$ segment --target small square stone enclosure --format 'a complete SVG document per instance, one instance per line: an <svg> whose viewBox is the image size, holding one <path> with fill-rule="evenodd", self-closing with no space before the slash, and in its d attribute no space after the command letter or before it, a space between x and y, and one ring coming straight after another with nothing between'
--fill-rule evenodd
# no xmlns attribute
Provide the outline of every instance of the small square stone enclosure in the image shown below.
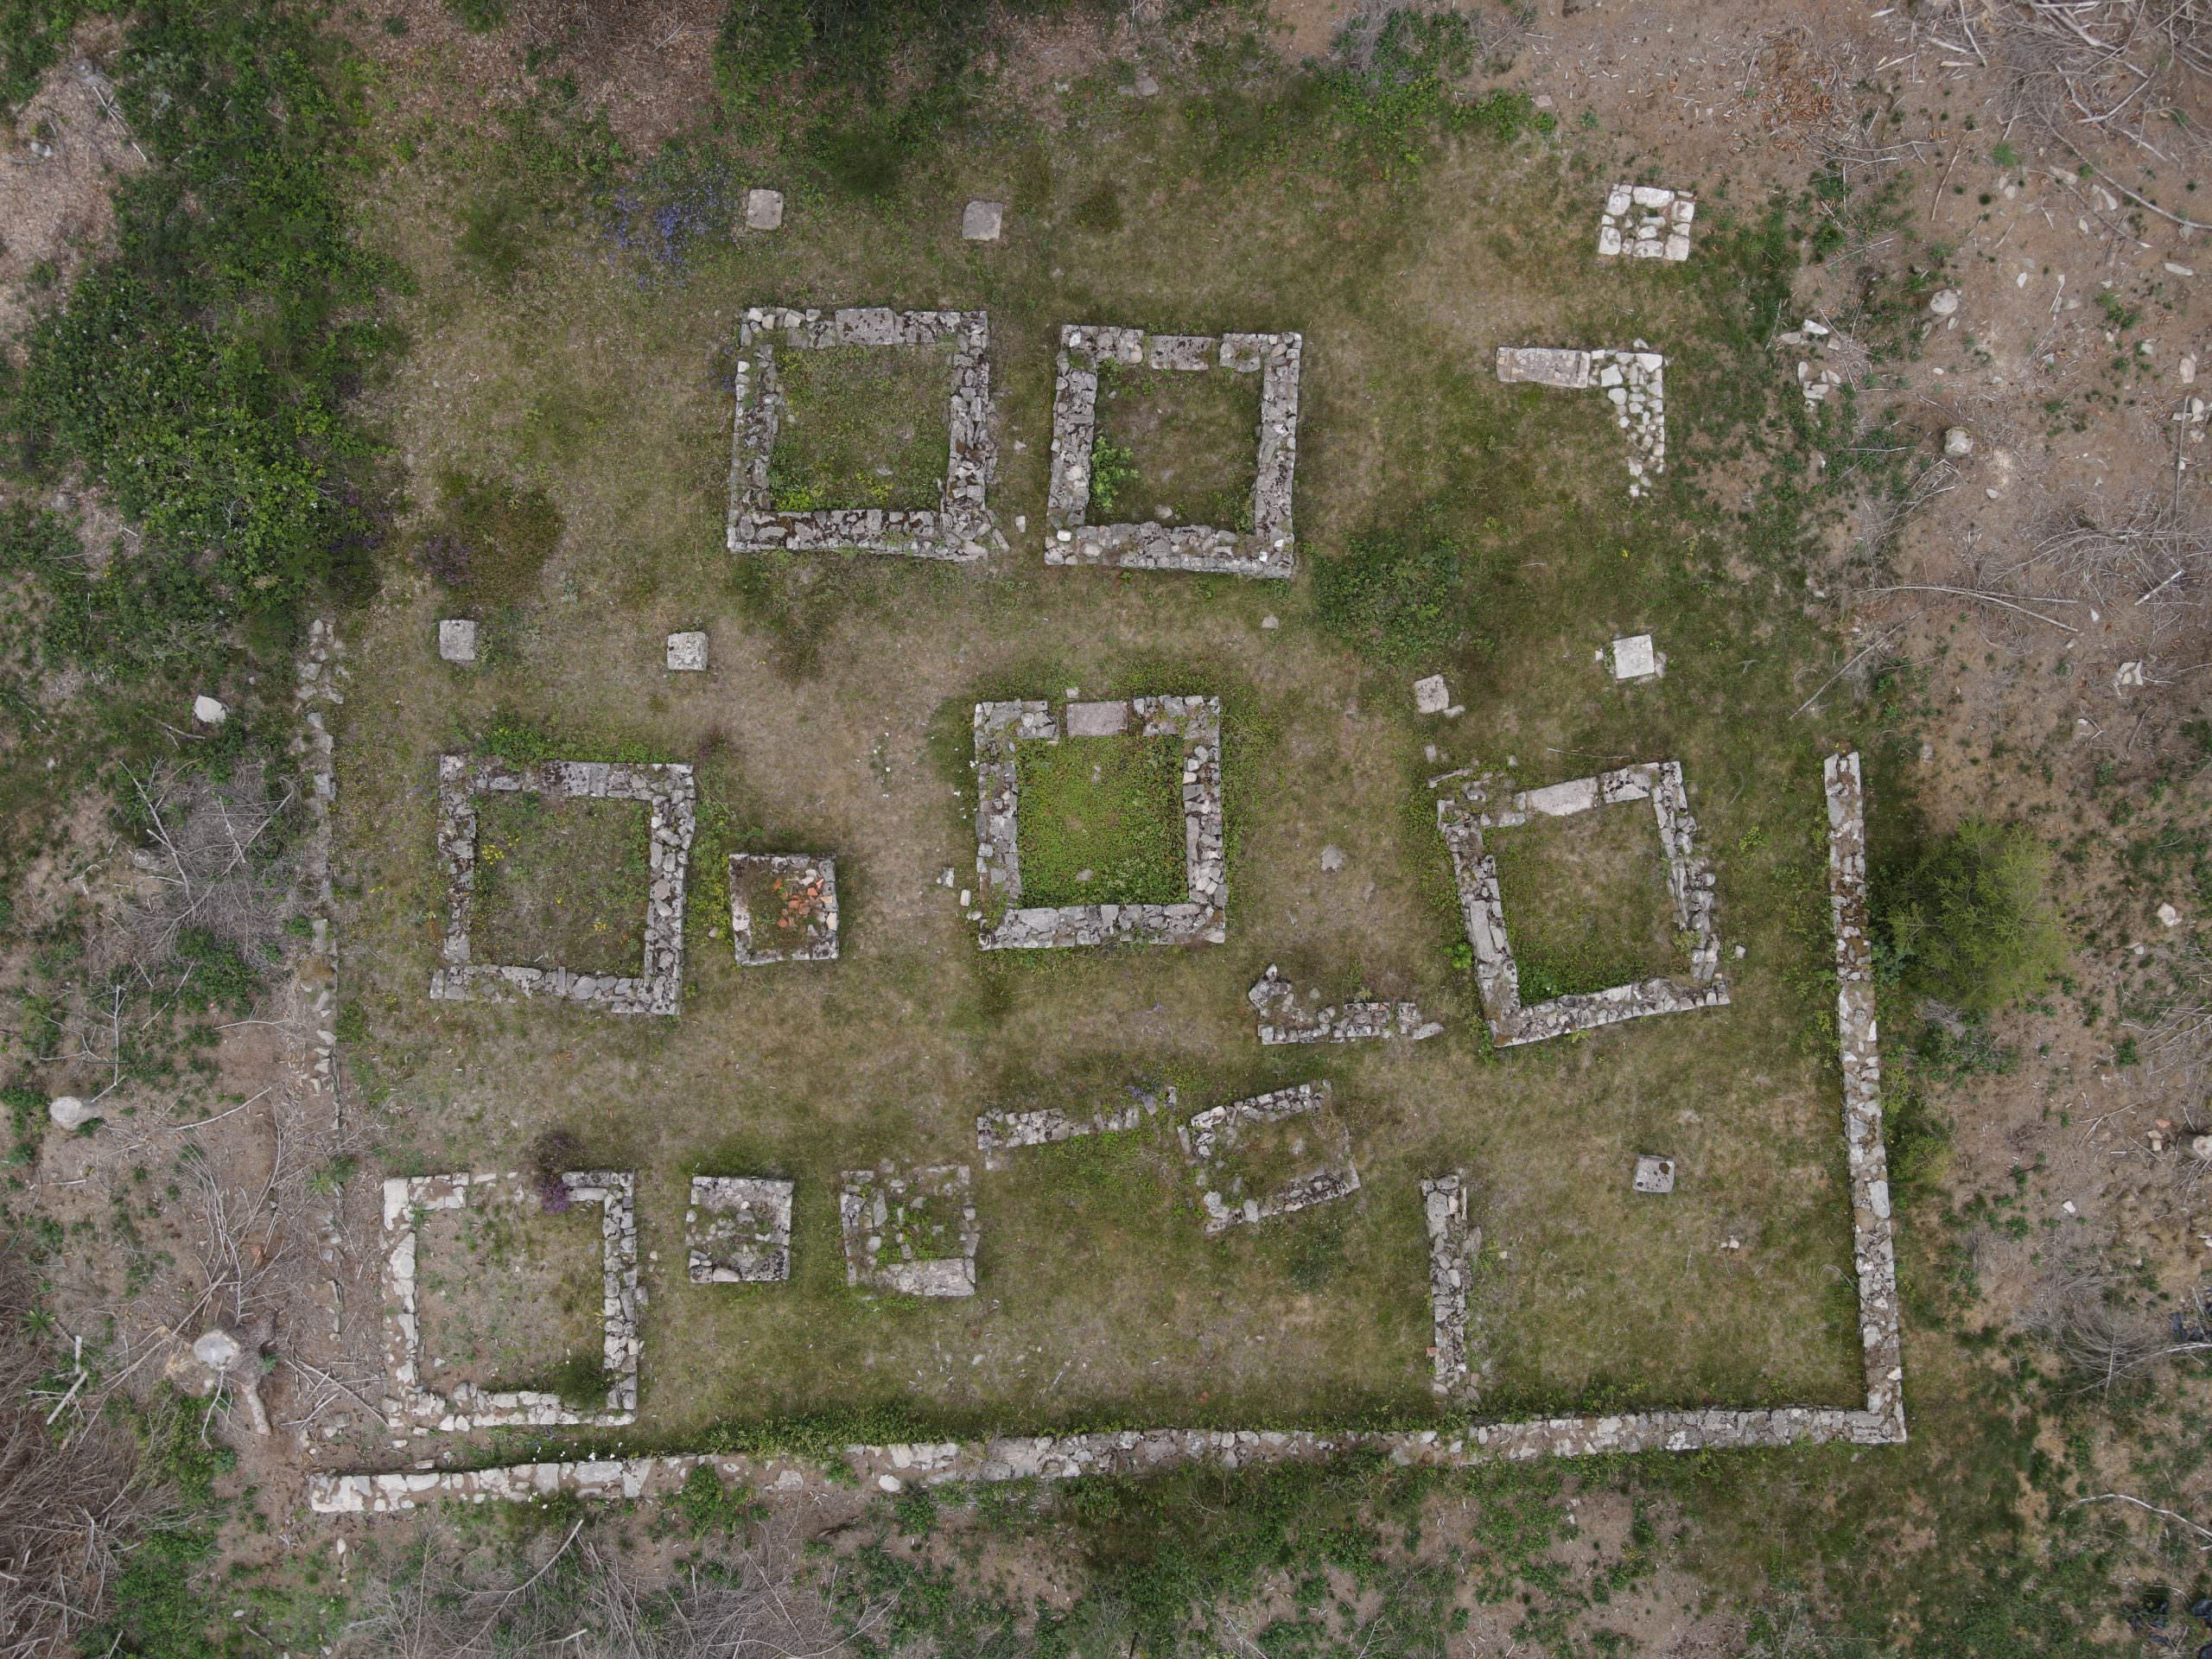
<svg viewBox="0 0 2212 1659"><path fill-rule="evenodd" d="M1691 252L1691 229L1696 207L1693 194L1656 186L1620 183L1611 187L1601 217L1598 251L1601 257L1618 257L1624 252L1631 257L1660 258L1673 262L1687 261Z"/></svg>
<svg viewBox="0 0 2212 1659"><path fill-rule="evenodd" d="M800 855L731 855L728 862L732 931L738 965L765 965L781 962L834 960L839 953L839 920L834 860ZM753 916L745 891L747 880L759 874L784 881L792 898L777 916Z"/></svg>
<svg viewBox="0 0 2212 1659"><path fill-rule="evenodd" d="M448 754L440 759L438 843L447 875L448 911L441 967L432 975L430 998L453 1001L546 996L623 1014L677 1014L681 1009L684 894L690 849L696 827L696 791L691 767L680 764L626 765L604 762L556 761L520 767L494 759ZM641 966L636 976L584 974L568 969L474 963L470 946L477 847L476 797L485 791L537 793L556 799L638 800L648 804L650 886Z"/></svg>
<svg viewBox="0 0 2212 1659"><path fill-rule="evenodd" d="M849 1286L922 1297L972 1297L976 1287L976 1255L981 1236L971 1197L969 1168L964 1165L920 1169L905 1176L893 1167L845 1172L840 1198L840 1217Z"/></svg>
<svg viewBox="0 0 2212 1659"><path fill-rule="evenodd" d="M1438 823L1452 856L1467 937L1475 958L1475 971L1491 1030L1500 1046L1530 1042L1639 1017L1727 1005L1726 982L1719 976L1712 874L1694 849L1695 822L1689 813L1679 762L1643 764L1513 795L1507 804L1491 810L1486 778L1477 777L1437 804ZM1647 799L1656 814L1677 927L1691 939L1691 959L1686 976L1657 978L1524 1007L1508 937L1495 858L1484 849L1484 830L1523 824L1534 817L1560 817Z"/></svg>
<svg viewBox="0 0 2212 1659"><path fill-rule="evenodd" d="M1056 377L1046 546L1046 563L1224 573L1288 578L1295 570L1292 513L1302 335L1294 334L1206 336L1153 335L1131 328L1064 325ZM1100 365L1103 362L1190 372L1258 372L1262 376L1251 534L1205 526L1135 523L1094 526L1087 524Z"/></svg>
<svg viewBox="0 0 2212 1659"><path fill-rule="evenodd" d="M743 1177L693 1177L685 1220L689 1278L695 1283L773 1282L789 1279L793 1185L789 1180Z"/></svg>
<svg viewBox="0 0 2212 1659"><path fill-rule="evenodd" d="M1320 1111L1331 1099L1332 1085L1325 1080L1292 1086L1202 1111L1177 1130L1180 1141L1198 1177L1208 1235L1292 1212L1357 1192L1361 1180L1351 1160L1348 1138L1339 1128L1324 1155L1328 1160L1323 1166L1295 1179L1276 1193L1233 1203L1210 1185L1216 1178L1216 1165L1233 1153L1244 1133L1254 1127Z"/></svg>
<svg viewBox="0 0 2212 1659"><path fill-rule="evenodd" d="M451 1433L505 1426L624 1426L634 1421L637 1409L642 1294L639 1286L633 1174L627 1172L578 1171L558 1177L571 1202L600 1204L602 1215L603 1369L613 1379L601 1410L577 1411L555 1394L530 1390L493 1391L463 1384L450 1399L428 1388L417 1306L417 1211L464 1208L471 1190L491 1191L509 1202L539 1203L518 1173L454 1173L385 1179L383 1186L384 1251L382 1274L388 1366L395 1395L385 1403L391 1426Z"/></svg>
<svg viewBox="0 0 2212 1659"><path fill-rule="evenodd" d="M879 307L822 311L753 307L741 314L727 542L729 550L823 550L849 547L888 554L964 562L982 559L999 538L985 497L997 459L991 426L988 315L983 311L896 311ZM775 367L777 348L804 349L838 345L894 346L932 344L949 338L954 344L954 375L950 394L948 462L938 510L838 509L785 513L773 510L769 492L769 466L785 405Z"/></svg>
<svg viewBox="0 0 2212 1659"><path fill-rule="evenodd" d="M1117 736L1135 724L1141 736L1180 736L1187 893L1181 903L1022 907L1018 845L1019 791L1014 753L1020 743L1062 741L1062 728L1043 700L976 704L974 720L977 800L977 899L985 919L979 942L985 950L1083 946L1112 943L1178 944L1224 943L1226 893L1220 769L1220 702L1216 697L1141 696L1122 702L1074 702L1064 705L1070 737Z"/></svg>

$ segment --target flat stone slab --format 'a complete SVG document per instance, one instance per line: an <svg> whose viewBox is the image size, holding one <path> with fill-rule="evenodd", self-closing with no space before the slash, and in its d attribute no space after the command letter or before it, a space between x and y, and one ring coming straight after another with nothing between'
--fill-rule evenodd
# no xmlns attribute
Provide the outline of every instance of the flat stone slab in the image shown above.
<svg viewBox="0 0 2212 1659"><path fill-rule="evenodd" d="M747 229L761 232L772 232L779 229L785 212L785 198L780 191L758 188L748 190L746 201L745 221Z"/></svg>
<svg viewBox="0 0 2212 1659"><path fill-rule="evenodd" d="M477 622L468 619L444 619L438 623L437 645L440 658L446 662L459 664L474 664L477 658Z"/></svg>
<svg viewBox="0 0 2212 1659"><path fill-rule="evenodd" d="M1413 689L1417 713L1424 715L1443 714L1451 705L1451 696L1448 683L1440 673L1415 680Z"/></svg>
<svg viewBox="0 0 2212 1659"><path fill-rule="evenodd" d="M1614 639L1610 646L1613 677L1617 682L1632 682L1659 677L1663 671L1663 658L1657 653L1652 635L1646 633Z"/></svg>
<svg viewBox="0 0 2212 1659"><path fill-rule="evenodd" d="M1085 702L1066 703L1064 712L1065 734L1069 738L1112 737L1121 735L1127 730L1129 716L1129 705L1124 702Z"/></svg>
<svg viewBox="0 0 2212 1659"><path fill-rule="evenodd" d="M1637 1157L1632 1179L1633 1189L1637 1193L1660 1195L1671 1193L1675 1186L1675 1167L1672 1160L1656 1156L1645 1155Z"/></svg>
<svg viewBox="0 0 2212 1659"><path fill-rule="evenodd" d="M988 362L988 320L984 311L897 311L884 308L849 308L830 312L753 306L741 314L734 391L733 451L726 542L729 551L809 552L844 549L963 563L982 560L993 548L1005 549L986 501L996 461ZM897 510L839 506L802 512L777 510L769 488L769 467L779 429L788 413L778 372L778 352L836 346L928 346L942 340L952 343L952 380L948 391L949 458L936 509Z"/></svg>
<svg viewBox="0 0 2212 1659"><path fill-rule="evenodd" d="M1498 347L1496 359L1497 378L1503 384L1530 383L1572 390L1586 389L1592 384L1592 353L1574 348Z"/></svg>
<svg viewBox="0 0 2212 1659"><path fill-rule="evenodd" d="M962 222L962 238L969 241L995 242L1001 238L1006 209L1004 203L983 199L976 199L969 201L963 209Z"/></svg>
<svg viewBox="0 0 2212 1659"><path fill-rule="evenodd" d="M791 1181L763 1178L700 1176L691 1179L686 1229L689 1278L695 1283L774 1282L789 1280L793 1185Z"/></svg>
<svg viewBox="0 0 2212 1659"><path fill-rule="evenodd" d="M680 632L669 634L666 640L666 666L670 671L703 672L709 664L709 636L703 632Z"/></svg>

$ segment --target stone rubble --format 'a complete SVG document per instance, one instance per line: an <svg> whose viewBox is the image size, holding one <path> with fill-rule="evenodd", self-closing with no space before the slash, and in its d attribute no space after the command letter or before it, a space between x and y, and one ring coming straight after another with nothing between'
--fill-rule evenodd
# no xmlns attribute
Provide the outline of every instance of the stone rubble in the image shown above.
<svg viewBox="0 0 2212 1659"><path fill-rule="evenodd" d="M1613 405L1617 425L1627 434L1630 449L1630 496L1641 496L1649 476L1663 473L1665 461L1664 357L1637 339L1629 349L1598 348L1499 347L1495 369L1502 384L1528 383L1568 390L1600 389Z"/></svg>
<svg viewBox="0 0 2212 1659"><path fill-rule="evenodd" d="M1015 752L1019 743L1062 741L1062 728L1043 700L979 703L974 715L978 835L976 908L969 914L982 925L978 944L985 950L1076 947L1112 943L1173 944L1225 942L1225 853L1220 771L1220 704L1217 697L1140 696L1122 704L1071 703L1069 715L1081 709L1084 729L1100 729L1115 717L1103 711L1121 709L1121 729L1135 721L1142 736L1179 735L1184 744L1182 772L1187 893L1180 903L1022 907L1018 847L1018 787Z"/></svg>
<svg viewBox="0 0 2212 1659"><path fill-rule="evenodd" d="M330 618L311 619L304 650L296 662L295 726L289 749L301 766L309 817L296 880L300 912L309 921L309 938L293 970L297 1006L305 1016L299 1049L293 1059L299 1088L288 1095L288 1103L327 1109L327 1121L315 1124L315 1133L340 1133L335 1026L337 957L333 918L332 815L335 799L334 741L324 713L345 702L340 684L351 673L339 660L341 647ZM343 1223L343 1188L333 1188L318 1215L319 1261L333 1267L311 1292L329 1314L332 1338L340 1337L343 1326L343 1276L334 1266L349 1251Z"/></svg>
<svg viewBox="0 0 2212 1659"><path fill-rule="evenodd" d="M1046 544L1047 564L1209 572L1289 578L1296 569L1292 509L1303 336L1294 333L1211 336L1151 335L1132 328L1064 325L1056 373ZM1262 376L1251 533L1205 526L1139 522L1100 525L1089 524L1091 457L1096 435L1099 367L1101 362L1178 371L1255 372Z"/></svg>
<svg viewBox="0 0 2212 1659"><path fill-rule="evenodd" d="M981 311L896 311L881 308L845 308L829 314L770 307L747 308L740 321L727 546L729 550L819 551L844 548L963 563L983 559L992 547L1005 548L986 501L997 457L991 430L988 314ZM777 341L789 350L837 345L897 346L952 341L954 379L950 396L948 467L937 510L835 509L785 513L773 509L768 482L770 461L785 405L776 372Z"/></svg>
<svg viewBox="0 0 2212 1659"><path fill-rule="evenodd" d="M455 664L473 664L477 659L477 644L478 625L473 619L442 619L437 624L437 649L441 660Z"/></svg>
<svg viewBox="0 0 2212 1659"><path fill-rule="evenodd" d="M974 1296L976 1288L976 1256L980 1237L969 1166L947 1166L899 1174L894 1167L844 1172L838 1208L849 1286L918 1297L950 1298ZM948 1255L932 1248L956 1224L958 1253ZM957 1223L943 1218L948 1210L957 1211Z"/></svg>
<svg viewBox="0 0 2212 1659"><path fill-rule="evenodd" d="M1416 1003L1410 1001L1358 1001L1321 1007L1301 1007L1290 982L1281 976L1279 967L1271 963L1247 993L1249 1001L1262 1016L1257 1033L1263 1046L1402 1039L1418 1042L1442 1034L1446 1027L1440 1022L1425 1019ZM1318 992L1308 992L1307 1001L1318 1001Z"/></svg>
<svg viewBox="0 0 2212 1659"><path fill-rule="evenodd" d="M1233 1154L1247 1128L1320 1112L1332 1098L1332 1084L1325 1080L1292 1086L1203 1110L1178 1128L1178 1137L1198 1179L1208 1235L1294 1212L1358 1191L1361 1182L1350 1158L1348 1135L1339 1127L1317 1118L1316 1131L1329 1130L1333 1162L1295 1179L1269 1197L1232 1202L1208 1183L1219 1178L1217 1166Z"/></svg>
<svg viewBox="0 0 2212 1659"><path fill-rule="evenodd" d="M689 765L555 761L520 767L491 758L445 754L440 760L438 844L448 878L448 915L440 968L430 981L431 999L454 1001L549 996L615 1013L675 1015L682 1010L684 894L690 851L696 829L696 785ZM650 810L649 865L652 877L640 971L637 976L582 974L566 969L478 963L471 959L469 931L474 893L477 828L475 797L486 791L523 791L563 799L628 799L646 802Z"/></svg>
<svg viewBox="0 0 2212 1659"><path fill-rule="evenodd" d="M1176 1090L1170 1085L1157 1092L1132 1086L1133 1103L1114 1111L1096 1113L1086 1122L1077 1122L1057 1107L1020 1112L986 1111L976 1118L976 1141L987 1172L1006 1167L1005 1153L1014 1148L1058 1143L1073 1138L1135 1129L1164 1106L1172 1113L1179 1104Z"/></svg>
<svg viewBox="0 0 2212 1659"><path fill-rule="evenodd" d="M1490 1029L1501 1047L1541 1040L1636 1018L1728 1005L1728 989L1718 973L1719 945L1713 922L1714 877L1694 850L1695 821L1690 815L1679 762L1637 765L1512 796L1508 806L1489 810L1487 775L1458 779L1458 790L1437 801L1438 824L1451 854L1466 933ZM1484 850L1483 830L1522 825L1535 816L1558 817L1642 800L1650 800L1658 823L1677 929L1692 941L1688 971L1685 976L1656 978L1524 1007L1507 933L1495 858Z"/></svg>
<svg viewBox="0 0 2212 1659"><path fill-rule="evenodd" d="M698 1176L692 1178L685 1219L689 1279L695 1283L774 1282L788 1280L794 1185L791 1181L761 1178Z"/></svg>
<svg viewBox="0 0 2212 1659"><path fill-rule="evenodd" d="M1429 1249L1429 1280L1433 1316L1433 1391L1440 1396L1455 1395L1465 1389L1469 1376L1467 1349L1468 1295L1473 1268L1481 1249L1481 1230L1468 1231L1469 1186L1463 1171L1420 1181Z"/></svg>
<svg viewBox="0 0 2212 1659"><path fill-rule="evenodd" d="M1622 255L1680 262L1689 258L1695 202L1693 194L1658 187L1618 183L1611 188L1601 216L1598 252L1602 258Z"/></svg>
<svg viewBox="0 0 2212 1659"><path fill-rule="evenodd" d="M1844 1114L1868 1415L1885 1427L1889 1440L1904 1440L1901 1333L1891 1213L1880 1100L1880 1073L1867 893L1863 779L1856 752L1828 757L1823 766L1829 828L1832 914L1835 933Z"/></svg>
<svg viewBox="0 0 2212 1659"><path fill-rule="evenodd" d="M488 1390L462 1383L447 1398L428 1386L418 1311L416 1211L464 1208L473 1187L497 1200L523 1205L539 1202L518 1172L388 1177L383 1183L384 1251L381 1273L388 1365L393 1390L383 1404L388 1427L412 1427L413 1433L457 1433L506 1426L624 1427L636 1419L640 1351L639 1312L645 1300L638 1274L634 1175L626 1171L565 1172L559 1177L572 1203L598 1203L602 1217L602 1363L612 1381L602 1409L580 1412L553 1393L533 1390Z"/></svg>
<svg viewBox="0 0 2212 1659"><path fill-rule="evenodd" d="M703 672L708 666L709 637L706 632L699 631L671 632L666 638L666 667L671 672Z"/></svg>
<svg viewBox="0 0 2212 1659"><path fill-rule="evenodd" d="M764 965L780 962L835 960L839 953L839 918L834 859L802 855L739 855L728 857L731 925L736 963L740 965ZM746 893L748 879L760 874L781 880L791 893L781 917L757 918L751 915Z"/></svg>
<svg viewBox="0 0 2212 1659"><path fill-rule="evenodd" d="M1650 1155L1640 1155L1637 1160L1632 1179L1632 1190L1638 1194L1663 1195L1671 1193L1675 1186L1675 1167L1671 1159Z"/></svg>

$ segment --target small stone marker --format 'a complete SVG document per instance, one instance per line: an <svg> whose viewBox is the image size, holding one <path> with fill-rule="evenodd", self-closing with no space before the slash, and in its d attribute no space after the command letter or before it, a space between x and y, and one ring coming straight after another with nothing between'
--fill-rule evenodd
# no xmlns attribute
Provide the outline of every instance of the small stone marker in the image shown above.
<svg viewBox="0 0 2212 1659"><path fill-rule="evenodd" d="M228 710L225 704L211 696L202 694L196 696L193 706L193 715L195 721L209 726L219 726L227 719Z"/></svg>
<svg viewBox="0 0 2212 1659"><path fill-rule="evenodd" d="M1646 1155L1637 1159L1633 1181L1634 1191L1639 1193L1662 1195L1672 1192L1675 1182L1675 1165L1671 1159Z"/></svg>
<svg viewBox="0 0 2212 1659"><path fill-rule="evenodd" d="M1601 219L1598 251L1601 258L1626 254L1634 257L1660 257L1670 262L1687 261L1691 250L1691 227L1696 207L1694 195L1656 186L1633 186L1623 183L1611 186Z"/></svg>
<svg viewBox="0 0 2212 1659"><path fill-rule="evenodd" d="M477 658L477 623L469 619L445 619L438 623L438 654L443 661L456 664L473 664Z"/></svg>
<svg viewBox="0 0 2212 1659"><path fill-rule="evenodd" d="M1065 706L1065 730L1068 737L1110 737L1122 734L1127 729L1129 709L1126 702L1071 702Z"/></svg>
<svg viewBox="0 0 2212 1659"><path fill-rule="evenodd" d="M193 1357L200 1363L217 1372L227 1372L238 1363L243 1354L241 1344L231 1333L219 1327L212 1327L200 1335L192 1344Z"/></svg>
<svg viewBox="0 0 2212 1659"><path fill-rule="evenodd" d="M1332 843L1325 845L1321 852L1319 861L1321 869L1325 873L1332 873L1344 868L1348 859L1343 849Z"/></svg>
<svg viewBox="0 0 2212 1659"><path fill-rule="evenodd" d="M48 1107L49 1116L54 1124L66 1131L73 1131L95 1115L79 1097L64 1095L52 1100Z"/></svg>
<svg viewBox="0 0 2212 1659"><path fill-rule="evenodd" d="M2145 683L2144 666L2140 660L2125 662L2120 665L2114 677L2115 690L2142 687Z"/></svg>
<svg viewBox="0 0 2212 1659"><path fill-rule="evenodd" d="M1610 645L1613 676L1617 682L1636 682L1660 677L1663 675L1664 658L1656 652L1653 637L1648 633L1617 638Z"/></svg>
<svg viewBox="0 0 2212 1659"><path fill-rule="evenodd" d="M1971 455L1974 449L1974 440L1970 433L1962 427L1954 427L1948 429L1944 435L1944 453L1947 457L1955 459Z"/></svg>
<svg viewBox="0 0 2212 1659"><path fill-rule="evenodd" d="M2159 905L2156 912L2157 918L2162 925L2170 929L2178 925L2183 918L2180 912L2170 901Z"/></svg>
<svg viewBox="0 0 2212 1659"><path fill-rule="evenodd" d="M1929 302L1928 309L1932 315L1940 319L1952 317L1958 312L1961 300L1961 291L1955 289L1944 289L1935 294Z"/></svg>
<svg viewBox="0 0 2212 1659"><path fill-rule="evenodd" d="M1001 238L1005 204L993 200L976 199L967 203L963 214L962 234L964 240L980 242L996 242Z"/></svg>
<svg viewBox="0 0 2212 1659"><path fill-rule="evenodd" d="M670 671L703 672L708 666L708 634L702 631L671 632L666 639L666 666Z"/></svg>
<svg viewBox="0 0 2212 1659"><path fill-rule="evenodd" d="M746 228L755 231L772 232L779 229L784 213L785 200L781 192L766 188L748 189L746 203Z"/></svg>
<svg viewBox="0 0 2212 1659"><path fill-rule="evenodd" d="M1451 697L1448 684L1440 673L1416 680L1413 687L1417 712L1426 715L1443 714L1451 704Z"/></svg>

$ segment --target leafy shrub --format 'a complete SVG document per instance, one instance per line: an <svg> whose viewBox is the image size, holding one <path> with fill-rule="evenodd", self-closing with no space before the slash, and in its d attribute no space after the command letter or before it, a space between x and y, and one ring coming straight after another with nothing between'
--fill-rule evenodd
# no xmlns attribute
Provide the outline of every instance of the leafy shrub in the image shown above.
<svg viewBox="0 0 2212 1659"><path fill-rule="evenodd" d="M1371 532L1351 538L1344 554L1315 561L1314 594L1323 628L1376 662L1391 666L1429 664L1459 642L1465 629L1461 593L1467 569L1460 544L1434 518L1425 517L1409 531Z"/></svg>
<svg viewBox="0 0 2212 1659"><path fill-rule="evenodd" d="M1103 437L1096 437L1091 449L1089 504L1090 516L1098 522L1112 522L1120 493L1137 480L1134 454L1129 446L1116 444Z"/></svg>
<svg viewBox="0 0 2212 1659"><path fill-rule="evenodd" d="M1910 992L1936 998L1970 1015L1993 1012L2049 982L2063 969L2067 949L2049 892L2050 850L2024 826L1969 819L1947 837L1926 848L1881 898L1880 931L1886 970Z"/></svg>
<svg viewBox="0 0 2212 1659"><path fill-rule="evenodd" d="M33 96L44 73L57 60L71 28L87 9L84 0L0 0L0 115L12 111Z"/></svg>
<svg viewBox="0 0 2212 1659"><path fill-rule="evenodd" d="M488 482L451 471L441 479L440 524L417 543L416 557L444 586L483 603L514 602L528 596L535 588L541 569L565 525L560 511L542 491L509 482Z"/></svg>

